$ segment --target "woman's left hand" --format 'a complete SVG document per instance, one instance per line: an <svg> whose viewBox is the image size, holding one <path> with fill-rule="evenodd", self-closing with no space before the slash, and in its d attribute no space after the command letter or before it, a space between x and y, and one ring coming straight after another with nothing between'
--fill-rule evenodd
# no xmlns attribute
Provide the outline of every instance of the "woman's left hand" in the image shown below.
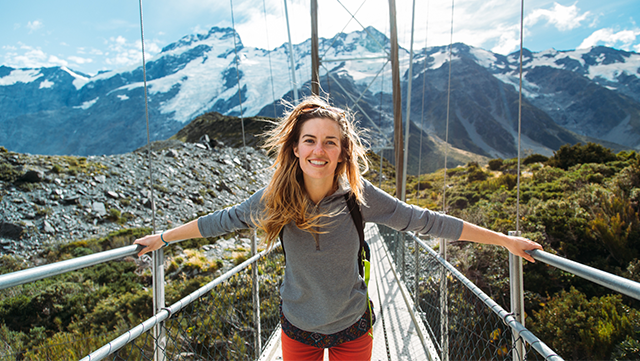
<svg viewBox="0 0 640 361"><path fill-rule="evenodd" d="M513 236L504 236L508 238L504 245L512 254L519 256L535 264L535 259L529 254L526 251L537 249L541 250L544 248L539 244L526 238Z"/></svg>

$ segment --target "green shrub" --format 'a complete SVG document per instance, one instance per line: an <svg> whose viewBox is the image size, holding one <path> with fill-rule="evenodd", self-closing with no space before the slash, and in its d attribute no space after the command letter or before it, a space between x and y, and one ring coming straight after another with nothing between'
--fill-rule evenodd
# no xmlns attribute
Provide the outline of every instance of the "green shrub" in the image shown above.
<svg viewBox="0 0 640 361"><path fill-rule="evenodd" d="M586 296L572 287L569 292L563 291L552 299L538 312L533 311L533 318L528 325L531 331L539 337L561 356L566 359L593 360L600 360L609 359L615 347L629 336L634 336L634 326L640 326L640 315L637 310L630 309L624 305L620 295L594 297L588 300Z"/></svg>
<svg viewBox="0 0 640 361"><path fill-rule="evenodd" d="M539 154L531 154L524 159L522 163L524 165L526 165L534 163L543 163L547 162L549 158L543 155Z"/></svg>
<svg viewBox="0 0 640 361"><path fill-rule="evenodd" d="M503 164L503 159L499 158L495 159L493 159L488 162L489 169L493 171L497 171L500 170Z"/></svg>
<svg viewBox="0 0 640 361"><path fill-rule="evenodd" d="M599 144L589 142L585 146L580 143L573 146L566 144L560 147L547 162L548 165L566 170L577 164L592 163L604 163L616 160L616 155L608 148L606 148Z"/></svg>
<svg viewBox="0 0 640 361"><path fill-rule="evenodd" d="M21 175L19 171L14 167L10 164L5 162L0 162L0 180L8 182L15 182L20 176Z"/></svg>

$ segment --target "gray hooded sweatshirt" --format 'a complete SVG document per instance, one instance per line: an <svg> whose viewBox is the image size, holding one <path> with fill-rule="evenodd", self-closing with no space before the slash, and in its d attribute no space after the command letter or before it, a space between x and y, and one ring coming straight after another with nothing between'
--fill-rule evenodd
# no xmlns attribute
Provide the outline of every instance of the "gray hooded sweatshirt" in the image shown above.
<svg viewBox="0 0 640 361"><path fill-rule="evenodd" d="M305 331L330 334L344 330L353 324L362 316L367 306L367 291L364 281L358 272L357 253L359 249L359 239L355 225L348 210L344 196L350 189L346 182L341 182L339 189L333 194L322 199L317 206L320 212L335 214L328 221L321 234L314 235L298 228L292 222L283 228L286 251L286 265L284 278L280 288L283 314L291 324ZM463 222L459 219L404 203L364 180L364 199L366 204L360 205L364 221L386 225L399 231L411 231L456 240L461 236ZM263 209L261 199L264 189L261 189L241 204L214 212L198 219L198 227L203 237L211 237L254 226L251 219L255 219Z"/></svg>

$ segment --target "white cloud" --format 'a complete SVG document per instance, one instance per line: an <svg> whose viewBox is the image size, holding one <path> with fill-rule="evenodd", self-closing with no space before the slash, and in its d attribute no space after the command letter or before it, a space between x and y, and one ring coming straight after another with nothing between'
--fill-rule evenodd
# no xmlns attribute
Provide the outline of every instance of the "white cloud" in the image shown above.
<svg viewBox="0 0 640 361"><path fill-rule="evenodd" d="M93 61L94 60L90 58L86 58L75 56L69 56L68 59L73 62L77 64L83 64L92 63Z"/></svg>
<svg viewBox="0 0 640 361"><path fill-rule="evenodd" d="M35 32L43 27L43 25L42 21L38 20L33 20L35 21L29 21L27 24L27 28L29 29L29 33Z"/></svg>
<svg viewBox="0 0 640 361"><path fill-rule="evenodd" d="M55 56L49 55L37 47L33 47L21 44L19 49L8 46L2 49L8 50L4 55L4 64L11 67L18 68L33 68L44 67L63 66L67 66L68 62Z"/></svg>
<svg viewBox="0 0 640 361"><path fill-rule="evenodd" d="M623 30L616 32L611 28L604 28L595 31L588 37L582 41L578 48L589 48L596 45L603 44L610 47L616 47L628 51L636 50L635 51L640 50L640 45L634 45L635 40L640 34L640 29L627 30Z"/></svg>
<svg viewBox="0 0 640 361"><path fill-rule="evenodd" d="M142 60L141 51L141 44L140 40L136 40L130 43L124 36L110 37L106 42L108 50L104 55L106 64L117 67L136 65L140 64ZM147 61L154 55L160 52L161 48L158 46L157 41L151 41L147 40L145 43L145 57Z"/></svg>
<svg viewBox="0 0 640 361"><path fill-rule="evenodd" d="M525 23L527 26L531 26L541 21L546 21L557 28L558 30L563 31L571 30L581 26L581 22L585 21L591 14L588 10L580 15L580 10L575 3L570 6L565 6L555 3L551 9L537 9L530 13L526 18Z"/></svg>
<svg viewBox="0 0 640 361"><path fill-rule="evenodd" d="M50 57L49 55L48 62L50 64L54 64L60 66L68 66L68 62L66 60L58 58L57 56L51 55Z"/></svg>

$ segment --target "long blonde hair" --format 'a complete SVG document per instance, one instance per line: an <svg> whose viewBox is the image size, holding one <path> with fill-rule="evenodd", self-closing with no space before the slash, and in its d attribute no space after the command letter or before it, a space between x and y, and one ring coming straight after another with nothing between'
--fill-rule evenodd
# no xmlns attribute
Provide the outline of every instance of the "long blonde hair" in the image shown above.
<svg viewBox="0 0 640 361"><path fill-rule="evenodd" d="M293 150L299 140L302 125L308 120L314 118L325 118L333 120L339 125L341 132L341 162L337 165L334 176L334 184L341 178L348 181L352 192L359 203L364 205L362 173L368 170L366 151L360 136L360 132L356 129L351 112L331 107L325 100L317 96L311 96L302 100L297 106L293 107L289 104L290 109L276 126L265 134L266 138L264 147L271 154L276 153L275 163L271 166L276 169L262 196L264 211L257 223L265 232L267 246L272 246L283 227L293 221L297 227L315 234L321 233L317 228L322 226L321 217L327 216L309 211L314 207L305 190L302 171Z"/></svg>

